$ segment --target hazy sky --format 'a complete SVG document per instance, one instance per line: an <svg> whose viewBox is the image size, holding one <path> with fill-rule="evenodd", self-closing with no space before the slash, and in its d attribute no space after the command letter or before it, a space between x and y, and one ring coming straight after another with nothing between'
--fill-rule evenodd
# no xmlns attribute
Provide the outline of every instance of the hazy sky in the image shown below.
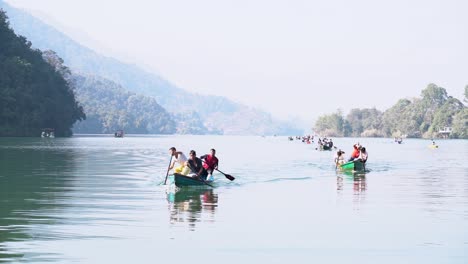
<svg viewBox="0 0 468 264"><path fill-rule="evenodd" d="M11 4L38 14L83 44L103 54L143 66L184 89L205 94L221 95L268 111L281 118L297 115L309 122L320 114L333 112L340 107L346 114L350 108L376 107L383 111L401 98L418 96L428 83L434 83L447 89L449 94L462 100L465 85L468 85L468 0L397 0L387 1L369 0L315 1L287 0L283 1L267 0L168 0L164 1L150 0L6 0Z"/></svg>

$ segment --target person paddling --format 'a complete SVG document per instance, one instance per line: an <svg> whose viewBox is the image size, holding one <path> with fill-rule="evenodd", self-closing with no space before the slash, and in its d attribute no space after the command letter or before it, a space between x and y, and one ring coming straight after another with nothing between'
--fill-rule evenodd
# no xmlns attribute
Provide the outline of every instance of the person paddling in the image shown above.
<svg viewBox="0 0 468 264"><path fill-rule="evenodd" d="M338 150L335 156L335 161L336 167L345 163L345 159L343 154L345 154L345 152L340 150Z"/></svg>
<svg viewBox="0 0 468 264"><path fill-rule="evenodd" d="M358 158L359 158L360 153L359 146L360 145L356 144L352 147L354 148L351 154L351 156L348 161L352 161Z"/></svg>
<svg viewBox="0 0 468 264"><path fill-rule="evenodd" d="M204 155L199 158L203 160L204 160L203 166L207 172L209 176L210 181L211 180L213 172L213 171L217 169L218 167L219 160L218 159L216 156L216 151L215 149L211 149L209 154Z"/></svg>
<svg viewBox="0 0 468 264"><path fill-rule="evenodd" d="M168 169L168 171L174 168L174 172L179 174L183 171L187 158L183 152L179 151L177 151L175 147L171 147L169 150L169 152L171 155L172 162ZM180 164L175 168L173 167L177 164L176 163Z"/></svg>
<svg viewBox="0 0 468 264"><path fill-rule="evenodd" d="M202 160L200 158L196 157L196 152L192 149L189 153L189 158L185 164L191 171L192 172L188 175L193 177L194 178L198 178L204 181L206 180L208 174L206 170L204 168L202 164Z"/></svg>

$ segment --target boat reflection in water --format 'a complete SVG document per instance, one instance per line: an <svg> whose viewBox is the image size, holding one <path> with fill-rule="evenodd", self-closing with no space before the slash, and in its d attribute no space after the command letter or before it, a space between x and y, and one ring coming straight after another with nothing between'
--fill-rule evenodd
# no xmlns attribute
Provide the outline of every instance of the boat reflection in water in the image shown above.
<svg viewBox="0 0 468 264"><path fill-rule="evenodd" d="M363 171L355 172L357 171L341 171L337 176L337 191L346 197L346 201L347 200L351 199L354 206L352 207L358 211L361 207L361 206L365 201L365 195L367 188L366 177L366 173ZM352 194L349 190L352 183Z"/></svg>
<svg viewBox="0 0 468 264"><path fill-rule="evenodd" d="M187 223L190 230L195 230L196 224L199 222L214 222L214 216L218 203L218 196L211 187L210 189L205 188L190 187L186 188L178 188L175 190L171 190L167 191L167 199L169 203L170 215L170 223L176 225L176 224Z"/></svg>
<svg viewBox="0 0 468 264"><path fill-rule="evenodd" d="M366 191L367 187L366 178L366 172L362 171L341 171L337 176L337 190L343 190L345 180L353 180L353 189L355 194L359 194Z"/></svg>

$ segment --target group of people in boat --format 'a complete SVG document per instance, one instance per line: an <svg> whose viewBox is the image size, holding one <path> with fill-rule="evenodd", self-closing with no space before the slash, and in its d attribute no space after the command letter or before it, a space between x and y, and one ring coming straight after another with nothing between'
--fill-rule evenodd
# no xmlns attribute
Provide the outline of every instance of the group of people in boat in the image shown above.
<svg viewBox="0 0 468 264"><path fill-rule="evenodd" d="M170 147L169 152L171 155L171 161L167 171L173 169L175 173L184 175L203 180L203 181L212 180L212 175L214 170L217 170L219 161L216 155L216 149L210 149L210 153L197 157L196 150L190 150L188 158L182 151L177 151L175 147Z"/></svg>
<svg viewBox="0 0 468 264"><path fill-rule="evenodd" d="M44 129L41 133L41 137L44 138L55 138L55 134L53 129Z"/></svg>
<svg viewBox="0 0 468 264"><path fill-rule="evenodd" d="M295 138L296 140L300 140L305 143L310 144L312 142L314 142L314 136L308 135L304 135L306 136L296 136ZM291 136L290 136L287 138L291 141L292 141L295 139Z"/></svg>
<svg viewBox="0 0 468 264"><path fill-rule="evenodd" d="M338 150L335 156L335 162L337 166L341 165L347 162L358 160L364 163L366 163L366 162L368 158L368 153L365 147L364 147L358 143L353 145L353 150L350 157L349 157L347 161L344 156L345 152L340 149L341 150Z"/></svg>
<svg viewBox="0 0 468 264"><path fill-rule="evenodd" d="M325 137L323 139L319 138L317 143L319 148L324 150L328 150L332 148L334 144L332 140L333 139L329 139Z"/></svg>
<svg viewBox="0 0 468 264"><path fill-rule="evenodd" d="M124 136L124 131L123 130L119 130L114 133L114 137L121 138Z"/></svg>
<svg viewBox="0 0 468 264"><path fill-rule="evenodd" d="M401 144L403 140L402 139L401 137L397 138L396 136L394 139L395 143L396 142L399 144Z"/></svg>

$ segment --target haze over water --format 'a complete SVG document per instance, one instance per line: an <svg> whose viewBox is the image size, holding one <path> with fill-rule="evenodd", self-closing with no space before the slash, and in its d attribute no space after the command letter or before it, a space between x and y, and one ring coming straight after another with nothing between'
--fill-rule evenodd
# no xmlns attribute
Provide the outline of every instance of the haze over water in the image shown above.
<svg viewBox="0 0 468 264"><path fill-rule="evenodd" d="M334 138L335 145L350 154L353 143L359 142L367 148L369 155L366 173L358 174L335 172L332 151L315 151L316 145L308 145L298 141L288 141L286 137L182 136L153 136L116 138L110 137L77 136L70 138L43 139L39 138L0 138L0 262L51 263L154 263L164 261L175 263L237 263L241 261L252 263L310 263L316 261L330 263L468 263L468 140L438 140L439 149L429 149L430 140L408 139L400 145L389 139L359 138ZM216 174L215 188L186 188L176 191L161 184L164 180L169 161L168 148L173 146L186 153L193 148L200 155L208 153L210 148L216 148L220 163L219 170L237 177L232 183L220 174Z"/></svg>

